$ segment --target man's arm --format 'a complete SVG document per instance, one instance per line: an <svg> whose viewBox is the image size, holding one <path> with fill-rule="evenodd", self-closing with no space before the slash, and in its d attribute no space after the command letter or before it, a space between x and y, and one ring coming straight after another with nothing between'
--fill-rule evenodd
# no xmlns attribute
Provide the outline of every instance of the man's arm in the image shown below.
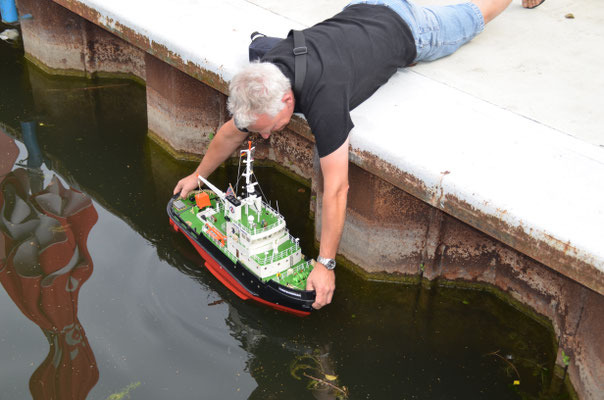
<svg viewBox="0 0 604 400"><path fill-rule="evenodd" d="M348 138L344 144L328 156L321 158L320 162L323 178L322 217L320 245L319 255L328 258L335 258L341 237L345 220L348 189ZM323 265L317 262L307 281L307 290L316 290L316 299L312 307L318 309L330 303L335 289L335 271L329 270Z"/></svg>
<svg viewBox="0 0 604 400"><path fill-rule="evenodd" d="M175 187L173 194L180 193L180 197L185 197L193 190L198 187L197 174L206 178L237 149L241 146L242 142L247 138L248 134L241 132L234 125L233 118L222 125L211 142L209 147L201 162L195 171L190 175L180 180Z"/></svg>

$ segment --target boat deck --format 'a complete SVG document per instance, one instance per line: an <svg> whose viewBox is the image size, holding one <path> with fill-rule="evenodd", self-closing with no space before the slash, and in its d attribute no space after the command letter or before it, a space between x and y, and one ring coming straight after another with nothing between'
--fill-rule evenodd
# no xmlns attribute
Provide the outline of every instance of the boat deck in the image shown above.
<svg viewBox="0 0 604 400"><path fill-rule="evenodd" d="M179 207L173 204L174 211L196 234L202 234L210 240L235 263L239 260L227 249L226 240L226 220L223 214L223 206L219 205L221 212L215 213L205 222L197 218L199 210L192 195L185 199L180 199L183 206ZM271 279L283 285L304 290L306 286L306 279L313 267L303 257L301 261L281 272L262 279L266 282ZM250 206L247 211L243 206L241 223L248 229L259 231L270 229L273 224L279 223L279 217L272 212L263 208L258 222L258 213ZM251 256L260 266L281 259L285 259L299 250L299 246L289 237L277 247L277 253L271 250L264 253ZM215 210L218 199L213 193L210 197L211 207ZM254 216L254 220L251 225L247 219L248 215ZM204 232L202 228L207 224L210 228L210 232ZM210 233L213 227L218 231L218 235ZM224 237L224 242L220 240L220 236Z"/></svg>
<svg viewBox="0 0 604 400"><path fill-rule="evenodd" d="M260 218L258 218L258 212L252 207L242 207L242 217L240 222L243 226L247 228L252 232L259 232L263 229L269 229L280 220L278 217L268 210L264 208L262 209L260 214ZM252 224L249 223L248 216L253 216Z"/></svg>

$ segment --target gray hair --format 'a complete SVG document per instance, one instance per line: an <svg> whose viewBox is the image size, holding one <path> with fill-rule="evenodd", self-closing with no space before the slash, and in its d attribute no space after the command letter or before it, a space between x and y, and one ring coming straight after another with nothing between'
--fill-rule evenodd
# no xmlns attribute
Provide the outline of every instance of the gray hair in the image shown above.
<svg viewBox="0 0 604 400"><path fill-rule="evenodd" d="M283 96L291 89L291 84L289 80L281 71L278 67L271 63L267 62L257 62L255 61L246 66L238 73L234 76L229 85L230 93L227 106L229 111L234 117L235 124L239 129L246 128L254 123L260 114L266 114L273 117L279 113L285 105L282 101Z"/></svg>

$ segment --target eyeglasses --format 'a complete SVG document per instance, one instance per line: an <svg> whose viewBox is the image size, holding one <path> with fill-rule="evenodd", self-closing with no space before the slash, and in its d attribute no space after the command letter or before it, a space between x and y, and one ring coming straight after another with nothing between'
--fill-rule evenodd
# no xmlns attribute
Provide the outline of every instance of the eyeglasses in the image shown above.
<svg viewBox="0 0 604 400"><path fill-rule="evenodd" d="M244 128L239 127L235 122L235 127L240 131L244 133L252 133L251 131L244 127Z"/></svg>

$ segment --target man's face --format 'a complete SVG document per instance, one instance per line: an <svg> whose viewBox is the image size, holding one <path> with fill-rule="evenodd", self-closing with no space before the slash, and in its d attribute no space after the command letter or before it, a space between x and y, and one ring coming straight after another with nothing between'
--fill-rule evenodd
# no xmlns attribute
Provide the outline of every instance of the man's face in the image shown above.
<svg viewBox="0 0 604 400"><path fill-rule="evenodd" d="M293 101L293 93L286 94L282 100L285 105L279 113L273 117L266 114L261 114L256 121L247 128L250 131L259 133L264 139L268 139L272 133L279 132L285 128L289 122L293 113L294 106Z"/></svg>
<svg viewBox="0 0 604 400"><path fill-rule="evenodd" d="M278 132L282 131L289 122L291 117L291 113L287 112L287 107L284 107L275 117L271 117L266 114L261 114L256 121L256 122L249 126L248 129L250 131L259 133L264 139L268 139L272 133Z"/></svg>

